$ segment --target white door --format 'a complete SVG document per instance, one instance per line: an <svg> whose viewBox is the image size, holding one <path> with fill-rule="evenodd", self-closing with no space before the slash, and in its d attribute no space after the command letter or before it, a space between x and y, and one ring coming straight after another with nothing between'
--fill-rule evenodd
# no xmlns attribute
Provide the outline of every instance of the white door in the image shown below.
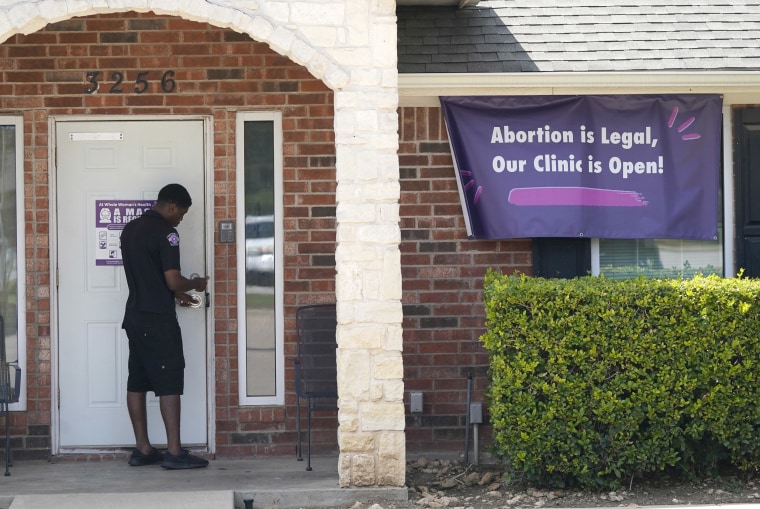
<svg viewBox="0 0 760 509"><path fill-rule="evenodd" d="M105 200L117 205L129 202L154 200L164 184L176 182L186 186L193 200L193 205L178 227L181 240L181 262L183 275L206 274L205 237L204 140L202 120L174 121L81 121L56 123L56 195L58 294L59 442L61 447L134 446L134 438L126 406L128 342L121 326L128 291L123 267L103 254L104 233L96 228L96 203ZM184 445L207 444L206 349L206 307L178 309L186 359L185 388L182 404L181 438ZM149 437L155 445L167 444L156 396L148 394ZM114 221L121 221L133 211L117 211L113 208ZM121 253L112 249L111 257L118 260Z"/></svg>

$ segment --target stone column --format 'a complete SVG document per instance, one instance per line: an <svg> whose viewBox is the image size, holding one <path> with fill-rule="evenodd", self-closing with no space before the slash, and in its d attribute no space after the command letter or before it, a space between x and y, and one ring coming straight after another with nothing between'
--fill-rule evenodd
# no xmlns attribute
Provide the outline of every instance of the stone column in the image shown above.
<svg viewBox="0 0 760 509"><path fill-rule="evenodd" d="M405 418L403 400L402 322L399 208L400 193L398 151L398 105L395 0L346 0L346 41L331 53L349 74L349 83L335 90L335 122L337 169L337 240L336 261L337 275L339 427L338 436L340 449L339 480L341 486L403 486L405 482Z"/></svg>
<svg viewBox="0 0 760 509"><path fill-rule="evenodd" d="M339 429L340 462L339 473L341 486L403 485L405 481L405 451L403 391L401 280L398 203L400 190L398 176L396 99L392 93L369 93L361 87L336 91L337 199L337 246L336 256L337 276Z"/></svg>

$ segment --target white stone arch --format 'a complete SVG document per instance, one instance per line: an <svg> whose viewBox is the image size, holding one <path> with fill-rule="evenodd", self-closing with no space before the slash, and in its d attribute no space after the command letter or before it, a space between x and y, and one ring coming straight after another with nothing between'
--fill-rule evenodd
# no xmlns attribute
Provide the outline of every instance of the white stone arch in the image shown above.
<svg viewBox="0 0 760 509"><path fill-rule="evenodd" d="M177 16L187 20L201 22L247 34L258 41L267 43L273 50L304 66L317 78L334 90L344 87L348 80L348 74L325 52L325 48L316 47L302 36L297 28L276 23L277 11L266 6L284 2L237 1L233 0L212 2L206 1L189 1L163 0L143 1L139 0L107 1L28 0L10 5L0 11L0 40L4 40L17 33L29 34L38 31L48 24L76 17L98 14L132 11L139 12L153 12L157 14Z"/></svg>
<svg viewBox="0 0 760 509"><path fill-rule="evenodd" d="M0 0L0 42L16 34L34 33L51 23L94 14L133 11L171 15L244 33L303 66L335 92L336 196L337 239L336 258L336 296L338 308L338 389L340 400L338 440L340 449L339 482L341 486L403 486L405 482L405 451L403 390L402 327L399 204L400 193L398 152L398 74L397 69L395 0Z"/></svg>

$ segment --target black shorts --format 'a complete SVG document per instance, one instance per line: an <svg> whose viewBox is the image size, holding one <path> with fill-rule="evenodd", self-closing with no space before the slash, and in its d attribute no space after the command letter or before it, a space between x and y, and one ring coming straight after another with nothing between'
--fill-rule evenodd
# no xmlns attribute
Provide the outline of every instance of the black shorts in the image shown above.
<svg viewBox="0 0 760 509"><path fill-rule="evenodd" d="M127 391L132 392L144 392L153 391L156 396L175 395L182 395L184 387L184 369L185 365L181 332L176 316L167 314L151 313L127 310L122 326L126 331L129 342L129 350Z"/></svg>

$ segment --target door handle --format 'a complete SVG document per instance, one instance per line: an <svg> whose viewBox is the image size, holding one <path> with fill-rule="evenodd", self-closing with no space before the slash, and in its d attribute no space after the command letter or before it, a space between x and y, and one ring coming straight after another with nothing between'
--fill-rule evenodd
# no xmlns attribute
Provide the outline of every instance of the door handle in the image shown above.
<svg viewBox="0 0 760 509"><path fill-rule="evenodd" d="M210 307L209 298L209 293L206 291L203 295L200 293L194 291L190 291L189 294L191 296L192 302L189 307L196 309L203 307ZM192 273L188 279L192 279L202 277L197 273ZM205 301L205 306L203 305Z"/></svg>
<svg viewBox="0 0 760 509"><path fill-rule="evenodd" d="M202 307L203 301L203 299L200 294L192 292L191 291L190 296L193 302L188 306L195 309Z"/></svg>
<svg viewBox="0 0 760 509"><path fill-rule="evenodd" d="M210 299L208 291L203 295L199 293L194 292L190 292L189 294L193 302L188 306L195 309L203 307L210 308Z"/></svg>

